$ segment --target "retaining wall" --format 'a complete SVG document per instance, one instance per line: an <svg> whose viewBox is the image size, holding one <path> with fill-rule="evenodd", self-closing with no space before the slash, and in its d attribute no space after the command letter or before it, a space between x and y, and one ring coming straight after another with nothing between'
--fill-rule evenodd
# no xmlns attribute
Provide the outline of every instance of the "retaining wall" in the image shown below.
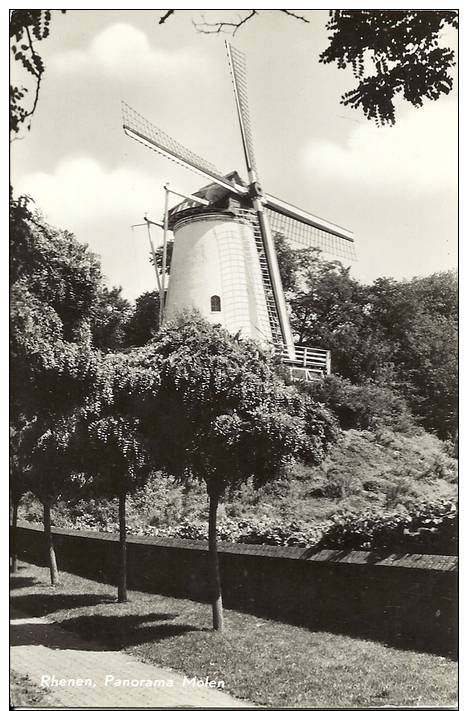
<svg viewBox="0 0 468 711"><path fill-rule="evenodd" d="M456 655L457 601L457 558L453 556L405 554L383 556L361 551L311 551L307 549L220 543L220 562L225 606L316 629L375 639L394 645L450 655ZM205 601L209 600L207 546L206 542L128 536L128 587L134 589ZM118 535L104 533L54 529L58 564L60 569L101 581L116 584L118 565ZM41 565L46 563L46 547L41 526L25 524L18 528L18 554L21 559Z"/></svg>

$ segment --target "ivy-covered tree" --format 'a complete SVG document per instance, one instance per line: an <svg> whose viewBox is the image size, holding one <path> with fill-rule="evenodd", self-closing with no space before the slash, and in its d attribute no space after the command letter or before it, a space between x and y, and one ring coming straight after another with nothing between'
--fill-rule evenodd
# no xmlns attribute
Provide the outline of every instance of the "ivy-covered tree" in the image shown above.
<svg viewBox="0 0 468 711"><path fill-rule="evenodd" d="M125 341L128 346L141 346L147 343L155 334L159 328L159 321L160 301L159 294L156 290L145 292L136 299L134 310L127 322L125 329Z"/></svg>
<svg viewBox="0 0 468 711"><path fill-rule="evenodd" d="M101 413L101 417L84 419L75 445L80 453L77 459L77 467L84 476L86 483L86 491L95 497L118 498L119 506L119 539L120 551L118 585L118 602L127 602L127 554L126 531L126 497L144 483L151 470L150 461L140 432L138 420L128 416Z"/></svg>
<svg viewBox="0 0 468 711"><path fill-rule="evenodd" d="M11 565L11 572L16 574L18 557L17 544L18 508L23 495L30 490L30 474L29 465L25 453L23 444L24 440L24 435L27 431L28 423L24 420L16 423L16 426L10 426L10 451L9 474L9 487L11 510L11 524L10 543Z"/></svg>
<svg viewBox="0 0 468 711"><path fill-rule="evenodd" d="M95 347L106 352L119 350L127 345L127 330L129 321L132 316L132 308L130 304L122 295L122 287L109 288L104 285L98 292L90 312L90 323L92 342Z"/></svg>
<svg viewBox="0 0 468 711"><path fill-rule="evenodd" d="M91 310L101 285L101 274L98 260L68 232L53 229L36 214L31 213L26 199L11 200L10 217L11 286L10 299L10 331L11 425L17 430L25 420L28 424L28 430L23 443L31 474L31 490L37 494L44 506L44 527L53 583L58 578L50 528L50 511L73 472L67 462L70 419L77 409L85 405L94 388L99 388L100 354L92 345L89 321Z"/></svg>
<svg viewBox="0 0 468 711"><path fill-rule="evenodd" d="M333 418L324 408L285 384L277 374L274 361L253 342L242 342L217 326L210 325L194 311L166 325L143 350L140 367L159 374L154 398L149 389L136 402L141 423L154 457L163 471L181 481L194 478L205 483L209 500L209 546L213 626L215 630L223 630L222 592L217 549L217 512L219 502L227 491L249 480L256 488L284 474L295 460L300 458L313 463L320 462L335 433Z"/></svg>
<svg viewBox="0 0 468 711"><path fill-rule="evenodd" d="M76 475L71 445L77 420L76 413L66 416L56 417L50 427L46 428L43 419L37 418L28 424L24 429L21 447L22 461L27 464L29 484L29 489L36 496L43 506L43 522L51 584L56 586L59 582L59 575L52 531L51 514L52 507L61 498L66 500L78 494L82 483L80 477Z"/></svg>

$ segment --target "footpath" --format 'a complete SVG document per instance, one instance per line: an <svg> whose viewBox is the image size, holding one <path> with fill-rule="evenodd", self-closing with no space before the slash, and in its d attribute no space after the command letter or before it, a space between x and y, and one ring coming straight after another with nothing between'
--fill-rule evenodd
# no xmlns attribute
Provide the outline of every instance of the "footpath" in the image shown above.
<svg viewBox="0 0 468 711"><path fill-rule="evenodd" d="M51 707L89 707L186 708L253 708L252 704L241 701L218 689L199 685L206 681L187 677L179 673L143 662L121 651L109 651L82 639L44 617L25 617L18 609L13 609L11 615L11 668L20 674L27 675L36 686L47 688L49 692L40 705Z"/></svg>

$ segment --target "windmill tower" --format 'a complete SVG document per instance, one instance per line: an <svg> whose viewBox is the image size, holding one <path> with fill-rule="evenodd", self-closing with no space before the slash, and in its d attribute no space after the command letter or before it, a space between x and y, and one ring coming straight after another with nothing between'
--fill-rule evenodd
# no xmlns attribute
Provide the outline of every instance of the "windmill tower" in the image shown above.
<svg viewBox="0 0 468 711"><path fill-rule="evenodd" d="M246 184L235 171L225 175L213 165L186 148L123 103L123 126L125 133L144 145L202 176L210 182L194 195L209 204L203 205L189 197L169 212L168 226L175 234L170 279L165 308L165 320L170 319L186 308L197 308L209 321L222 324L228 331L274 345L291 369L294 377L309 378L330 371L330 354L324 350L294 345L277 259L273 234L280 233L289 241L303 247L317 247L327 254L346 259L354 258L354 240L351 232L315 216L271 195L264 193L259 181L253 146L246 86L246 68L244 55L226 42L248 178Z"/></svg>

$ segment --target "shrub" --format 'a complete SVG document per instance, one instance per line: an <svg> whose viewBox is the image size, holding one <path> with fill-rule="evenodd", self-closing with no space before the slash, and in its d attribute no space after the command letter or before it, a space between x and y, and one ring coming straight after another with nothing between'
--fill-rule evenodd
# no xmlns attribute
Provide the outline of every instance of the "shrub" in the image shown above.
<svg viewBox="0 0 468 711"><path fill-rule="evenodd" d="M352 384L348 379L332 375L307 385L308 389L334 413L343 429L375 430L384 427L388 427L396 431L407 432L414 428L414 422L406 403L404 399L387 386L370 382L359 384Z"/></svg>
<svg viewBox="0 0 468 711"><path fill-rule="evenodd" d="M336 515L332 524L322 537L319 543L320 548L358 549L397 553L414 553L455 555L457 551L457 538L458 516L455 504L449 500L431 503L415 504L406 513L377 513Z"/></svg>

